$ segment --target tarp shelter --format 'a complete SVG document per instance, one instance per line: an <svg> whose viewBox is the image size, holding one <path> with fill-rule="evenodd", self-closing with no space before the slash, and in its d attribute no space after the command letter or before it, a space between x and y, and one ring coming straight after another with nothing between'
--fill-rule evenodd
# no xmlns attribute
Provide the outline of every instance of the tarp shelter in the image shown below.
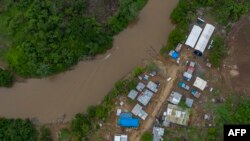
<svg viewBox="0 0 250 141"><path fill-rule="evenodd" d="M202 31L202 28L196 25L194 25L185 43L187 45L192 48L194 48L196 43L197 43L197 42Z"/></svg>
<svg viewBox="0 0 250 141"><path fill-rule="evenodd" d="M146 106L152 97L154 93L147 89L143 92L143 93L138 96L137 100L142 104L145 106Z"/></svg>
<svg viewBox="0 0 250 141"><path fill-rule="evenodd" d="M179 57L179 53L173 50L172 49L169 53L169 54L173 59L177 60Z"/></svg>
<svg viewBox="0 0 250 141"><path fill-rule="evenodd" d="M187 72L184 72L183 74L184 80L189 81L191 80L192 76L193 75Z"/></svg>
<svg viewBox="0 0 250 141"><path fill-rule="evenodd" d="M114 141L128 141L128 136L126 135L115 135L114 137Z"/></svg>
<svg viewBox="0 0 250 141"><path fill-rule="evenodd" d="M149 81L146 87L150 90L155 93L158 91L158 87L157 84L153 83L155 82Z"/></svg>
<svg viewBox="0 0 250 141"><path fill-rule="evenodd" d="M139 82L136 87L137 90L141 92L145 87L145 85L141 82Z"/></svg>
<svg viewBox="0 0 250 141"><path fill-rule="evenodd" d="M127 127L138 128L139 126L139 120L138 118L134 118L132 117L132 113L121 113L118 119L118 125L122 127Z"/></svg>
<svg viewBox="0 0 250 141"><path fill-rule="evenodd" d="M207 85L207 81L204 80L199 77L196 77L196 79L193 85L195 87L203 91L206 87Z"/></svg>
<svg viewBox="0 0 250 141"><path fill-rule="evenodd" d="M196 52L195 50L196 53L197 51L196 55L197 53L202 55L205 50L206 47L213 33L215 28L214 26L210 24L206 24L206 25L195 47Z"/></svg>
<svg viewBox="0 0 250 141"><path fill-rule="evenodd" d="M137 104L136 104L132 110L131 112L135 115L140 117L141 119L145 120L147 118L148 114L143 110L141 105Z"/></svg>
<svg viewBox="0 0 250 141"><path fill-rule="evenodd" d="M138 94L138 92L134 90L131 90L128 95L129 98L133 100L135 99Z"/></svg>

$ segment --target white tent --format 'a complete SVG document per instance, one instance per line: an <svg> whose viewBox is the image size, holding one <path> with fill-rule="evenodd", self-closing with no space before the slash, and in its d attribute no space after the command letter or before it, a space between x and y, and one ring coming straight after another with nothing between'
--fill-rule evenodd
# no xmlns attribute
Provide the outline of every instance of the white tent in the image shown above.
<svg viewBox="0 0 250 141"><path fill-rule="evenodd" d="M196 79L193 85L194 86L198 88L203 91L206 87L207 85L207 81L204 80L199 77L196 77Z"/></svg>
<svg viewBox="0 0 250 141"><path fill-rule="evenodd" d="M197 42L200 35L202 31L202 28L196 25L194 25L185 43L187 45L193 48L195 47L196 42Z"/></svg>
<svg viewBox="0 0 250 141"><path fill-rule="evenodd" d="M195 50L200 51L198 52L202 53L204 52L207 45L213 33L215 28L214 26L210 24L206 24L206 25L197 43L195 47Z"/></svg>
<svg viewBox="0 0 250 141"><path fill-rule="evenodd" d="M115 135L114 137L114 141L127 141L128 140L128 136L126 135Z"/></svg>

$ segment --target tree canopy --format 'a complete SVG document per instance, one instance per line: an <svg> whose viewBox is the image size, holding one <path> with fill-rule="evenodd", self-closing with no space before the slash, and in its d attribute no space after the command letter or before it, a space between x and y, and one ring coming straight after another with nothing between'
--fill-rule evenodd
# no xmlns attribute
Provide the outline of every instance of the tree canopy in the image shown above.
<svg viewBox="0 0 250 141"><path fill-rule="evenodd" d="M35 141L36 139L36 130L32 123L28 120L16 119L10 119L0 118L0 140L3 141Z"/></svg>
<svg viewBox="0 0 250 141"><path fill-rule="evenodd" d="M20 75L28 77L40 77L63 71L75 64L80 60L95 56L97 54L105 52L108 49L112 47L112 37L126 27L130 21L134 19L145 4L146 4L147 0L120 0L119 3L120 6L118 12L113 15L106 24L101 24L96 21L95 17L89 17L86 13L86 0L74 0L70 1L52 0L23 0L11 1L1 1L0 14L0 33L8 37L11 42L11 47L5 55L5 57L10 68Z"/></svg>

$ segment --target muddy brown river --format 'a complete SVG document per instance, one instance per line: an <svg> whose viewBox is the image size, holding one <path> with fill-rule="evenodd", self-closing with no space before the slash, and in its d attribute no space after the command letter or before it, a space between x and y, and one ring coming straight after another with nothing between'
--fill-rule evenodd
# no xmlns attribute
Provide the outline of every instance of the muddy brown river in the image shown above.
<svg viewBox="0 0 250 141"><path fill-rule="evenodd" d="M65 120L68 121L78 112L84 112L88 106L100 103L104 97L112 88L115 82L124 76L145 59L149 59L155 56L162 46L166 44L167 37L173 26L170 21L169 17L171 12L179 0L149 0L149 1L140 14L138 20L116 36L113 44L113 48L106 53L98 56L94 61L80 62L71 70L49 77L41 79L29 79L25 82L16 83L12 88L0 88L0 117L15 118L36 118L41 123L51 123L56 121L60 117L65 114L66 116Z"/></svg>

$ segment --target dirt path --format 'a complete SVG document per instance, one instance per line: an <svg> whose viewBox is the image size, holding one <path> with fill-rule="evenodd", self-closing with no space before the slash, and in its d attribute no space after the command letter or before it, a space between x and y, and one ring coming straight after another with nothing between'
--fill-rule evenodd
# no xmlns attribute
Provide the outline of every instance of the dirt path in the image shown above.
<svg viewBox="0 0 250 141"><path fill-rule="evenodd" d="M131 136L130 140L133 141L139 141L143 133L151 128L153 123L154 123L155 119L155 117L159 112L162 106L167 98L168 97L173 85L173 83L177 76L176 77L179 67L175 65L173 65L167 69L172 71L167 75L172 78L172 80L166 83L165 87L164 88L161 92L159 97L158 98L158 102L155 106L154 110L151 115L149 115L147 120L143 123L143 127L139 130L136 130Z"/></svg>

